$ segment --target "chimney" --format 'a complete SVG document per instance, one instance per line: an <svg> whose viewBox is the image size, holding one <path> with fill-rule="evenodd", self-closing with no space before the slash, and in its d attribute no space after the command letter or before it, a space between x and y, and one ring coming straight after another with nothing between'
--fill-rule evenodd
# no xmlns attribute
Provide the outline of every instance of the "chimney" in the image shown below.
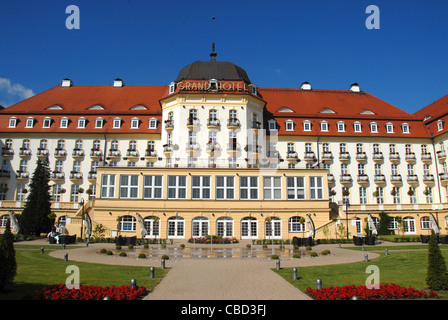
<svg viewBox="0 0 448 320"><path fill-rule="evenodd" d="M124 85L123 80L118 78L114 80L114 82L113 86L116 87L123 87Z"/></svg>
<svg viewBox="0 0 448 320"><path fill-rule="evenodd" d="M70 87L74 84L73 83L70 79L67 78L62 81L62 85L60 86L65 87Z"/></svg>
<svg viewBox="0 0 448 320"><path fill-rule="evenodd" d="M350 87L350 91L355 92L360 92L361 90L360 91L360 87L357 83L353 83Z"/></svg>
<svg viewBox="0 0 448 320"><path fill-rule="evenodd" d="M302 83L301 88L302 90L307 91L311 90L311 86L309 82L306 81Z"/></svg>

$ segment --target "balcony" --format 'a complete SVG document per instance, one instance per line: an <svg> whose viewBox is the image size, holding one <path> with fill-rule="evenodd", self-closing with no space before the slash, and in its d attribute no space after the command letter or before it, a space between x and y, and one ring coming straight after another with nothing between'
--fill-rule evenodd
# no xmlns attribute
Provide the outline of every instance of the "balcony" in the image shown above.
<svg viewBox="0 0 448 320"><path fill-rule="evenodd" d="M262 126L260 121L252 121L252 129L257 130L261 129Z"/></svg>
<svg viewBox="0 0 448 320"><path fill-rule="evenodd" d="M165 155L165 156L170 157L173 151L173 146L168 144L167 144L163 146L163 151Z"/></svg>
<svg viewBox="0 0 448 320"><path fill-rule="evenodd" d="M286 156L286 160L288 161L292 161L296 162L298 159L298 155L296 151L288 151Z"/></svg>
<svg viewBox="0 0 448 320"><path fill-rule="evenodd" d="M228 118L227 125L228 129L236 129L240 128L240 123L239 119L235 118L230 118L229 120Z"/></svg>
<svg viewBox="0 0 448 320"><path fill-rule="evenodd" d="M391 175L391 183L397 185L403 184L402 183L402 176L399 174L395 174Z"/></svg>
<svg viewBox="0 0 448 320"><path fill-rule="evenodd" d="M437 151L437 156L440 162L444 162L446 159L447 155L445 150L439 150L441 151Z"/></svg>
<svg viewBox="0 0 448 320"><path fill-rule="evenodd" d="M423 177L423 182L428 185L430 185L434 184L434 176L431 174L425 174Z"/></svg>
<svg viewBox="0 0 448 320"><path fill-rule="evenodd" d="M193 142L189 142L191 143L187 143L186 148L186 152L191 155L193 155L199 153L200 149L200 147L199 143Z"/></svg>
<svg viewBox="0 0 448 320"><path fill-rule="evenodd" d="M361 184L367 184L369 182L369 178L367 174L359 174L357 180L358 183Z"/></svg>
<svg viewBox="0 0 448 320"><path fill-rule="evenodd" d="M220 121L217 119L213 118L209 118L207 121L207 127L210 129L219 129L220 127Z"/></svg>
<svg viewBox="0 0 448 320"><path fill-rule="evenodd" d="M91 182L95 181L97 178L97 172L95 171L90 171L88 174L88 180Z"/></svg>
<svg viewBox="0 0 448 320"><path fill-rule="evenodd" d="M219 152L221 149L220 145L218 143L214 142L208 142L206 146L206 151L212 155L212 156L216 153L214 152Z"/></svg>
<svg viewBox="0 0 448 320"><path fill-rule="evenodd" d="M6 159L6 158L10 158L13 157L14 154L14 150L12 148L4 147L2 149L2 157Z"/></svg>
<svg viewBox="0 0 448 320"><path fill-rule="evenodd" d="M1 180L5 180L10 179L11 174L9 170L0 170L0 178Z"/></svg>
<svg viewBox="0 0 448 320"><path fill-rule="evenodd" d="M322 160L329 162L329 161L333 161L333 155L331 151L323 151L322 156Z"/></svg>
<svg viewBox="0 0 448 320"><path fill-rule="evenodd" d="M152 149L146 149L145 154L145 160L148 161L153 161L157 160L157 152Z"/></svg>
<svg viewBox="0 0 448 320"><path fill-rule="evenodd" d="M126 156L127 160L132 160L130 161L137 160L138 160L139 156L139 152L137 150L133 149L128 149L126 153Z"/></svg>
<svg viewBox="0 0 448 320"><path fill-rule="evenodd" d="M328 184L335 184L335 178L333 174L327 174L327 178Z"/></svg>
<svg viewBox="0 0 448 320"><path fill-rule="evenodd" d="M108 158L111 159L116 159L120 157L121 156L121 152L119 150L115 149L110 149L108 153Z"/></svg>
<svg viewBox="0 0 448 320"><path fill-rule="evenodd" d="M339 160L342 161L350 161L350 155L349 153L345 151L346 152L340 152L339 156Z"/></svg>
<svg viewBox="0 0 448 320"><path fill-rule="evenodd" d="M75 182L81 181L83 177L83 174L81 172L75 171L71 171L70 174L70 180L74 181Z"/></svg>
<svg viewBox="0 0 448 320"><path fill-rule="evenodd" d="M373 153L373 161L376 162L382 162L384 159L383 153L381 152L377 152Z"/></svg>
<svg viewBox="0 0 448 320"><path fill-rule="evenodd" d="M356 156L356 160L360 162L365 162L367 160L367 156L365 152L357 152Z"/></svg>
<svg viewBox="0 0 448 320"><path fill-rule="evenodd" d="M60 158L65 158L67 155L67 151L64 149L60 148L56 148L55 151L54 156L59 159Z"/></svg>
<svg viewBox="0 0 448 320"><path fill-rule="evenodd" d="M25 180L29 179L29 172L27 171L17 171L16 174L16 179L19 180Z"/></svg>
<svg viewBox="0 0 448 320"><path fill-rule="evenodd" d="M174 120L165 120L165 130L168 131L172 131L174 128Z"/></svg>
<svg viewBox="0 0 448 320"><path fill-rule="evenodd" d="M84 157L85 153L83 149L74 148L72 153L72 157L75 158L80 158Z"/></svg>
<svg viewBox="0 0 448 320"><path fill-rule="evenodd" d="M101 158L103 153L102 153L101 149L97 148L92 148L90 153L90 157L97 160L97 159Z"/></svg>
<svg viewBox="0 0 448 320"><path fill-rule="evenodd" d="M308 151L304 153L304 160L307 161L313 161L317 160L315 156L315 153L312 151Z"/></svg>
<svg viewBox="0 0 448 320"><path fill-rule="evenodd" d="M421 158L422 162L427 163L431 163L432 159L431 154L429 153L423 153L421 156Z"/></svg>
<svg viewBox="0 0 448 320"><path fill-rule="evenodd" d="M377 184L385 184L386 181L385 176L384 174L376 174L374 177L374 182Z"/></svg>
<svg viewBox="0 0 448 320"><path fill-rule="evenodd" d="M191 130L198 128L200 123L199 124L199 120L195 117L188 117L187 120L187 127L190 131Z"/></svg>
<svg viewBox="0 0 448 320"><path fill-rule="evenodd" d="M343 184L351 184L352 182L352 178L350 174L342 174L340 178L340 183Z"/></svg>
<svg viewBox="0 0 448 320"><path fill-rule="evenodd" d="M407 176L407 180L408 184L418 184L418 176L415 174L411 174Z"/></svg>
<svg viewBox="0 0 448 320"><path fill-rule="evenodd" d="M391 152L389 155L389 160L394 163L396 163L400 161L400 156L398 152Z"/></svg>
<svg viewBox="0 0 448 320"><path fill-rule="evenodd" d="M48 156L49 154L49 150L45 148L38 148L37 151L37 157L39 158L43 158Z"/></svg>
<svg viewBox="0 0 448 320"><path fill-rule="evenodd" d="M234 155L235 157L237 153L241 151L241 149L240 144L236 143L228 143L227 146L227 151L228 153Z"/></svg>
<svg viewBox="0 0 448 320"><path fill-rule="evenodd" d="M408 162L415 163L416 159L415 153L414 152L410 152L405 155L405 160Z"/></svg>
<svg viewBox="0 0 448 320"><path fill-rule="evenodd" d="M440 173L439 176L441 182L443 186L444 186L448 185L448 173Z"/></svg>
<svg viewBox="0 0 448 320"><path fill-rule="evenodd" d="M19 156L22 158L30 158L32 154L32 153L31 149L25 148L20 148L19 152Z"/></svg>
<svg viewBox="0 0 448 320"><path fill-rule="evenodd" d="M51 179L54 181L61 181L65 179L65 173L57 171L54 171L51 175Z"/></svg>

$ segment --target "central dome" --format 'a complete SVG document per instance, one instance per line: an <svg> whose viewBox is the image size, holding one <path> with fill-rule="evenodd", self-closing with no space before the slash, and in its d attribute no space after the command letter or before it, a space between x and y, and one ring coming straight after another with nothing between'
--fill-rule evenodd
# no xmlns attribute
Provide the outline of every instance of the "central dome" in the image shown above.
<svg viewBox="0 0 448 320"><path fill-rule="evenodd" d="M176 82L184 80L206 80L215 79L220 80L239 81L243 81L250 84L251 82L245 70L231 62L225 61L216 61L216 52L211 52L211 61L197 61L184 67L179 73L177 77Z"/></svg>

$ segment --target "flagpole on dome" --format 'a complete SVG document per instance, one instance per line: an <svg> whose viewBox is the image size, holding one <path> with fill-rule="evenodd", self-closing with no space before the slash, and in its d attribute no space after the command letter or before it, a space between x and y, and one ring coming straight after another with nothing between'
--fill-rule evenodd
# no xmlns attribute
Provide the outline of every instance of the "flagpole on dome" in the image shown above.
<svg viewBox="0 0 448 320"><path fill-rule="evenodd" d="M210 53L211 61L216 61L217 52L216 54L215 50L215 44L214 40L215 32L215 17L212 17L213 23L212 41L212 52Z"/></svg>

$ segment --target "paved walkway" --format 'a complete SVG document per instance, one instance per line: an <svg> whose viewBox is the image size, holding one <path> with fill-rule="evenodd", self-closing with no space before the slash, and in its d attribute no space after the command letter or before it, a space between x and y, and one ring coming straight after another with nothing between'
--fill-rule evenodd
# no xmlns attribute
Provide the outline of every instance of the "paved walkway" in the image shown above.
<svg viewBox="0 0 448 320"><path fill-rule="evenodd" d="M171 269L153 291L144 298L148 300L309 300L309 297L271 270L276 267L276 260L251 258L184 258L180 259L167 260L165 265ZM58 250L50 252L51 256L62 259L67 251L69 261L79 261L95 263L119 265L151 266L160 267L160 260L140 259L129 257L108 256L98 253L101 248L112 249L116 245L100 243L81 248L66 250ZM312 248L315 252L320 252L325 249L330 249L331 254L326 256L320 256L316 258L306 257L299 259L287 259L281 260L281 267L294 267L335 264L355 262L364 260L364 256L367 252L369 259L379 257L376 253L351 250L346 250L335 245L320 245ZM41 240L43 244L49 244Z"/></svg>

